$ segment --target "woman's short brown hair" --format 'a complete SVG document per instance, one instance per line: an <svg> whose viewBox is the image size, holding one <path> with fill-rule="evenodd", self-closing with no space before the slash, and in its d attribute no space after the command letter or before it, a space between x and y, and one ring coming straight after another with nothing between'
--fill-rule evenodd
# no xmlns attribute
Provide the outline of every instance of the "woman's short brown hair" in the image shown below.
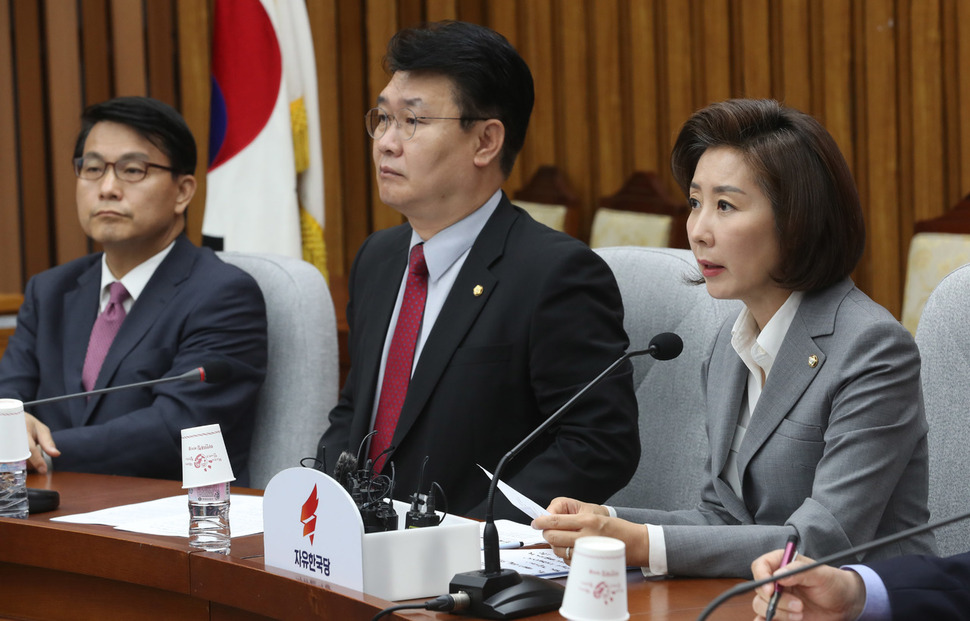
<svg viewBox="0 0 970 621"><path fill-rule="evenodd" d="M779 285L792 290L816 290L833 284L851 273L864 252L865 226L857 190L849 168L833 138L818 121L809 115L784 106L773 100L732 99L707 106L694 114L684 125L673 148L671 163L674 178L687 196L698 160L711 147L730 147L742 153L761 189L772 205L781 248L781 262L774 276Z"/></svg>

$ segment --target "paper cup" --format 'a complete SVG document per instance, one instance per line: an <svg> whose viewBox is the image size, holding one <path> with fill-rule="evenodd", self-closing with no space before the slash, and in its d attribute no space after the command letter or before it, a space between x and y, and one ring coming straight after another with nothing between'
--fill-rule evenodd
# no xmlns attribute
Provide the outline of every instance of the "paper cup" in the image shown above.
<svg viewBox="0 0 970 621"><path fill-rule="evenodd" d="M627 597L625 543L611 537L589 536L578 539L571 554L571 564L562 605L559 611L562 616L573 621L624 621L629 619Z"/></svg>
<svg viewBox="0 0 970 621"><path fill-rule="evenodd" d="M233 481L234 477L223 437L218 423L199 427L185 429L181 431L183 468L183 489L206 486Z"/></svg>
<svg viewBox="0 0 970 621"><path fill-rule="evenodd" d="M0 399L0 461L5 463L22 461L29 458L30 452L22 401L14 399Z"/></svg>

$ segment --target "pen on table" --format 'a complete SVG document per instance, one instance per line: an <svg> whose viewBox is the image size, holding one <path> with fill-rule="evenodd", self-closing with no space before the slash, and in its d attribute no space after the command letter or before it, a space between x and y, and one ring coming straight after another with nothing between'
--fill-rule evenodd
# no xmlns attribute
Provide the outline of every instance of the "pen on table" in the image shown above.
<svg viewBox="0 0 970 621"><path fill-rule="evenodd" d="M520 548L524 547L524 542L520 541L511 541L507 542L501 543L500 542L499 549L513 549Z"/></svg>
<svg viewBox="0 0 970 621"><path fill-rule="evenodd" d="M798 537L797 533L790 536L786 543L779 569L783 568L794 560L797 554ZM766 613L766 621L771 621L776 611L777 605L783 590L782 586L776 582L774 587L774 591L768 605Z"/></svg>

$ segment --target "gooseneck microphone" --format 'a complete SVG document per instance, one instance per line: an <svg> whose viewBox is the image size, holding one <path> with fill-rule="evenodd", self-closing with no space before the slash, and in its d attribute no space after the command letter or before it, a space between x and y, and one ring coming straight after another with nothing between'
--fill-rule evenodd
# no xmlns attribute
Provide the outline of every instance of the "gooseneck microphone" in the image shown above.
<svg viewBox="0 0 970 621"><path fill-rule="evenodd" d="M177 376L173 376L152 380L112 387L42 399L23 403L24 408L47 404L80 397L88 397L123 390L151 386L159 384L180 381L199 381L211 384L221 383L231 378L232 374L232 368L227 362L220 360L215 360Z"/></svg>
<svg viewBox="0 0 970 621"><path fill-rule="evenodd" d="M718 607L726 601L738 595L754 590L763 585L807 571L823 565L834 563L884 545L907 539L927 531L934 530L943 526L970 518L970 511L955 516L908 529L826 556L807 565L798 567L760 580L743 582L720 594L698 616L697 621L704 621Z"/></svg>
<svg viewBox="0 0 970 621"><path fill-rule="evenodd" d="M494 519L494 498L500 476L507 462L513 458L557 421L584 395L630 358L648 354L659 360L669 360L677 357L683 349L683 340L677 335L669 332L656 335L646 349L627 352L587 384L526 437L501 458L492 477L486 501L486 513L483 538L484 570L456 574L449 586L449 593L465 592L470 598L472 603L461 613L491 619L512 619L552 610L561 606L564 588L560 584L533 576L523 576L512 570L501 570L497 528Z"/></svg>
<svg viewBox="0 0 970 621"><path fill-rule="evenodd" d="M217 384L232 378L232 368L227 362L220 360L206 362L201 366L179 375L141 382L31 401L23 403L25 410L30 407L81 397L91 396L128 389L136 388L177 381L199 381L211 384ZM28 513L35 514L55 510L59 505L59 496L58 492L51 490L28 488Z"/></svg>

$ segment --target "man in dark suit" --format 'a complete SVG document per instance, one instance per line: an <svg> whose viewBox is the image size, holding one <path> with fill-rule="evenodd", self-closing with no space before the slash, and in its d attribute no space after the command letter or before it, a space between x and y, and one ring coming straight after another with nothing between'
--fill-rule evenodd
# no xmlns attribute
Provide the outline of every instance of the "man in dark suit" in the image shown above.
<svg viewBox="0 0 970 621"><path fill-rule="evenodd" d="M943 558L919 555L906 555L862 565L849 565L842 569L824 566L779 581L786 589L779 600L775 619L796 621L831 620L837 619L874 621L911 619L960 620L970 619L970 552ZM766 578L779 570L782 551L776 550L756 559L751 566L755 580ZM753 609L763 619L774 587L772 583L760 588L754 600ZM783 569L788 570L813 562L810 558L802 557Z"/></svg>
<svg viewBox="0 0 970 621"><path fill-rule="evenodd" d="M493 471L501 457L625 351L628 341L622 327L622 305L615 279L606 264L583 243L541 225L510 203L501 189L522 146L534 98L532 75L522 58L502 36L486 28L458 21L401 31L389 43L385 66L392 77L366 116L381 200L406 216L407 224L374 233L360 248L350 274L348 311L352 367L323 439L331 472L340 451L357 452L359 445L384 474L396 476L395 496L403 498L439 483L452 513L482 516L489 481L478 465ZM502 479L544 506L556 495L571 494L604 500L628 481L638 464L637 408L629 363L587 395L555 425L507 465ZM496 515L522 520L525 516L507 504L497 504Z"/></svg>
<svg viewBox="0 0 970 621"><path fill-rule="evenodd" d="M219 422L237 481L245 485L257 392L264 378L266 362L266 324L264 300L256 283L249 275L220 261L210 250L197 248L184 236L185 212L195 191L196 145L183 118L167 104L147 98L125 96L87 108L75 149L76 199L81 229L105 250L42 272L29 281L14 333L0 362L0 395L26 401L177 375L214 361L229 364L231 379L217 386L176 382L28 408L27 424L32 453L29 466L42 472L47 471L41 448L52 457L55 469L175 479L181 479L181 429Z"/></svg>

